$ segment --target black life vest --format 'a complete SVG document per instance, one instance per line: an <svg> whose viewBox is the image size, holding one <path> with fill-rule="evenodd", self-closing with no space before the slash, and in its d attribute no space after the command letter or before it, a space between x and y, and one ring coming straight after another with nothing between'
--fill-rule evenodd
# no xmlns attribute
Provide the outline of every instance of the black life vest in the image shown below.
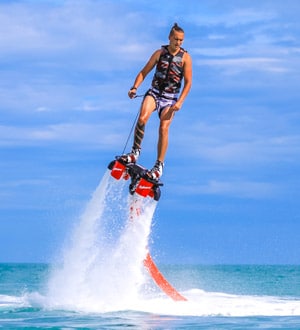
<svg viewBox="0 0 300 330"><path fill-rule="evenodd" d="M182 47L176 55L171 55L168 50L168 46L162 46L162 49L160 57L156 67L156 70L152 82L152 87L153 87L161 92L164 92L178 94L180 90L183 76L183 59L182 61L183 56L186 51Z"/></svg>

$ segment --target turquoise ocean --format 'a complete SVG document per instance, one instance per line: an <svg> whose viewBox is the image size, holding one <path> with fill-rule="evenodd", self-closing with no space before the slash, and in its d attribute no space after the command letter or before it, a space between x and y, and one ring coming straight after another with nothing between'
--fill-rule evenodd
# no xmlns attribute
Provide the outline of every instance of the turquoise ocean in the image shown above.
<svg viewBox="0 0 300 330"><path fill-rule="evenodd" d="M88 295L84 301L77 302L75 292L73 304L51 305L51 298L47 296L47 283L52 270L51 265L39 264L0 264L0 327L4 329L132 329L300 329L300 266L294 266L165 266L160 269L172 284L176 285L187 298L188 302L175 302L158 291L147 299L143 299L132 306L132 297L128 296L128 307L118 308L116 300L116 308L105 306L105 297L99 296L99 302L91 306ZM181 284L185 278L185 285Z"/></svg>
<svg viewBox="0 0 300 330"><path fill-rule="evenodd" d="M183 301L174 301L158 288L145 268L143 263L147 250L156 203L152 199L126 195L126 183L114 180L106 173L94 193L82 214L78 217L58 252L50 264L40 264L4 263L0 264L0 328L7 329L175 329L300 329L300 265L158 265L161 272L165 277L187 300Z"/></svg>

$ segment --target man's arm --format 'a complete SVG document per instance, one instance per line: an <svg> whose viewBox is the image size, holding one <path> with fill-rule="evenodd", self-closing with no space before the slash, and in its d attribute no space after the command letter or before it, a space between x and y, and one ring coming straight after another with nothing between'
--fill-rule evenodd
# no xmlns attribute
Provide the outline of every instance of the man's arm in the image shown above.
<svg viewBox="0 0 300 330"><path fill-rule="evenodd" d="M145 78L148 74L154 67L158 62L160 56L161 50L156 50L152 55L145 66L144 67L138 74L135 79L134 83L133 88L129 90L128 94L130 98L133 98L135 96L137 88L139 87L144 80Z"/></svg>
<svg viewBox="0 0 300 330"><path fill-rule="evenodd" d="M176 103L172 106L172 110L178 111L182 106L183 103L191 88L192 82L192 63L191 56L187 53L185 53L184 56L184 63L183 74L184 86L180 95Z"/></svg>

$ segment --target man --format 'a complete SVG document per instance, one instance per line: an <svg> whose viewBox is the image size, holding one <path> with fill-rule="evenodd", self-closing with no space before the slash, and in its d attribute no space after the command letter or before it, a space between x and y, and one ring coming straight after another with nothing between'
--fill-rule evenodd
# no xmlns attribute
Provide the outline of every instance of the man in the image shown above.
<svg viewBox="0 0 300 330"><path fill-rule="evenodd" d="M141 145L144 136L145 126L152 113L156 110L160 118L159 135L157 149L157 159L155 164L148 174L151 177L158 180L162 174L166 152L168 145L168 134L170 125L176 111L180 110L184 101L190 90L192 82L192 61L190 56L181 46L184 40L184 31L175 22L169 34L169 44L154 52L145 66L137 75L133 85L128 92L129 98L134 98L138 88L152 69L156 66L156 70L152 82L152 86L146 93L142 102L138 120L135 129L134 142L131 152L122 156L123 160L129 163L131 162L135 163L140 155ZM184 85L180 94L182 80L184 81Z"/></svg>

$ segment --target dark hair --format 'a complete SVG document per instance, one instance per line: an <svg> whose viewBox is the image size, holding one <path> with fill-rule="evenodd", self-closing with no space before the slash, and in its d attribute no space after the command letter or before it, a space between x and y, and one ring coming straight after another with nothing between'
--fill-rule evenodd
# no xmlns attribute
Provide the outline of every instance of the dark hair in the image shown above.
<svg viewBox="0 0 300 330"><path fill-rule="evenodd" d="M184 30L180 27L179 27L177 23L174 23L174 24L170 31L169 36L170 36L175 32L173 31L180 32L184 33Z"/></svg>

